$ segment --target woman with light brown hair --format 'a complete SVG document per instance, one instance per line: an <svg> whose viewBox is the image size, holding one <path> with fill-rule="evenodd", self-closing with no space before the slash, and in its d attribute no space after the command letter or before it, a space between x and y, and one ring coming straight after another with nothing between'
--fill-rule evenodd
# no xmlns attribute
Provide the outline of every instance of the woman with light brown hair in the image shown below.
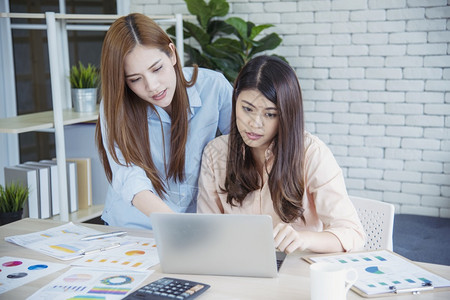
<svg viewBox="0 0 450 300"><path fill-rule="evenodd" d="M175 46L165 31L152 20L141 14L135 13L117 19L111 26L104 39L101 58L102 98L96 132L97 146L108 179L111 184L107 193L102 219L109 225L145 228L152 228L149 217L152 212L192 212L196 210L197 184L202 152L205 145L216 136L217 130L225 134L229 132L232 86L221 73L196 67L182 68Z"/></svg>
<svg viewBox="0 0 450 300"><path fill-rule="evenodd" d="M207 145L204 151L199 181L198 212L205 213L236 214L263 214L271 216L274 227L274 245L281 251L290 253L298 249L319 252L335 252L361 249L364 245L365 235L356 211L347 193L342 172L328 147L316 137L305 131L302 96L300 86L294 70L283 60L270 56L259 56L249 61L240 72L235 82L233 97L233 108L230 134L216 138Z"/></svg>

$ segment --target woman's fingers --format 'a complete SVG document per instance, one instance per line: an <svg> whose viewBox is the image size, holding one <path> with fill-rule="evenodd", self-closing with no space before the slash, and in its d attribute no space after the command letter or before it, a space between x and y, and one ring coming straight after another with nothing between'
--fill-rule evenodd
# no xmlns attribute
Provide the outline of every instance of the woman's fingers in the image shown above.
<svg viewBox="0 0 450 300"><path fill-rule="evenodd" d="M301 248L301 240L300 233L296 231L291 226L287 224L279 223L274 229L273 233L274 235L274 241L275 247L279 250L287 253L291 253L297 249L297 248Z"/></svg>

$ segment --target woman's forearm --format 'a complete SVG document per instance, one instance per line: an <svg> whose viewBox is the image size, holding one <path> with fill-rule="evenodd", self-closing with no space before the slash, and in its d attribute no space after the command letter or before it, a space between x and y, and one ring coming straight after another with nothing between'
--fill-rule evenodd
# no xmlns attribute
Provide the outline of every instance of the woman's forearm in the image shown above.
<svg viewBox="0 0 450 300"><path fill-rule="evenodd" d="M134 206L149 217L151 213L156 212L173 212L167 204L163 202L163 200L149 190L145 190L140 192L135 195L132 201L133 206Z"/></svg>
<svg viewBox="0 0 450 300"><path fill-rule="evenodd" d="M300 238L304 238L309 240L309 245L308 250L319 253L340 252L344 251L342 245L336 235L330 232L325 231L319 232L306 231L306 232L299 231Z"/></svg>
<svg viewBox="0 0 450 300"><path fill-rule="evenodd" d="M342 252L344 249L337 236L330 232L297 231L291 226L288 224L280 223L276 225L273 232L274 236L274 242L277 249L287 253L291 253L298 249L302 251L304 250L308 250L319 253Z"/></svg>

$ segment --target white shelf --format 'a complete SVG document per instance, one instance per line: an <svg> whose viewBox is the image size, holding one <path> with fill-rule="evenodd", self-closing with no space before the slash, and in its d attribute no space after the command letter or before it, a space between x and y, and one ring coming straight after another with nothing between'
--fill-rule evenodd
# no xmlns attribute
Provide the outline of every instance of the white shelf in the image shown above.
<svg viewBox="0 0 450 300"><path fill-rule="evenodd" d="M98 22L106 22L111 23L122 15L108 14L67 14L55 13L55 17L58 19L68 20L74 22L81 22L88 21L89 23ZM16 19L45 19L45 13L12 13L0 12L0 17ZM166 20L171 21L175 21L175 15L147 15L154 20L162 21Z"/></svg>
<svg viewBox="0 0 450 300"><path fill-rule="evenodd" d="M77 211L69 214L69 220L67 221L78 222L84 222L100 216L101 216L103 211L104 205L93 205L85 209L80 209ZM60 215L56 215L48 219L53 220L61 221Z"/></svg>
<svg viewBox="0 0 450 300"><path fill-rule="evenodd" d="M27 132L54 129L54 113L52 110L43 112L27 114L14 117L0 119L0 133L15 133L15 134ZM96 121L98 117L98 110L94 112L85 113L76 112L71 109L63 109L63 124L66 125L76 124L86 122ZM84 209L80 209L73 213L69 213L67 221L78 222L84 222L102 215L104 205L94 205ZM49 219L61 221L61 215L55 215Z"/></svg>
<svg viewBox="0 0 450 300"><path fill-rule="evenodd" d="M106 31L110 26L97 25L100 23L111 23L121 15L72 14L61 14L52 12L40 13L12 13L0 12L0 18L15 19L44 19L46 24L10 23L9 19L5 27L5 31L13 29L35 29L47 31L53 110L11 117L0 119L0 133L7 133L16 134L34 131L50 131L55 133L55 144L59 179L60 215L54 218L63 221L83 221L100 216L103 210L103 205L99 205L68 214L67 180L66 175L66 160L64 134L64 125L95 121L98 117L98 111L93 113L75 113L71 107L70 94L70 84L67 79L69 67L67 30L97 30L101 27ZM167 16L149 16L159 22L175 23L177 40L177 49L179 53L184 54L183 41L183 20L181 14ZM14 89L14 77L5 85ZM180 55L180 64L184 66L183 55ZM2 30L5 23L0 23ZM7 52L12 56L12 50ZM73 23L86 23L81 25Z"/></svg>
<svg viewBox="0 0 450 300"><path fill-rule="evenodd" d="M26 132L43 130L55 128L54 121L54 111L46 111L44 112L34 113L0 119L0 133L12 133L17 134ZM71 109L63 109L63 125L70 125L85 122L96 121L98 117L98 111L95 112L83 113L76 112Z"/></svg>

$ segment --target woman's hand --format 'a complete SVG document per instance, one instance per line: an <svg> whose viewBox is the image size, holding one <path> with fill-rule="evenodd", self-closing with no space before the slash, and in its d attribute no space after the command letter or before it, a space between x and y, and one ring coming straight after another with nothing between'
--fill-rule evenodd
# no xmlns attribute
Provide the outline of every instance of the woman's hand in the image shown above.
<svg viewBox="0 0 450 300"><path fill-rule="evenodd" d="M293 252L298 249L301 251L308 250L315 252L321 253L340 252L344 251L342 245L337 237L333 233L325 231L320 232L304 231L296 231L290 224L280 223L274 227L273 233L275 246L279 251L282 251L288 254Z"/></svg>
<svg viewBox="0 0 450 300"><path fill-rule="evenodd" d="M302 251L309 247L309 241L307 237L308 233L307 231L305 235L303 234L305 233L296 231L290 224L280 223L276 225L273 231L273 234L276 248L280 251L282 251L288 254L293 252L298 249Z"/></svg>

